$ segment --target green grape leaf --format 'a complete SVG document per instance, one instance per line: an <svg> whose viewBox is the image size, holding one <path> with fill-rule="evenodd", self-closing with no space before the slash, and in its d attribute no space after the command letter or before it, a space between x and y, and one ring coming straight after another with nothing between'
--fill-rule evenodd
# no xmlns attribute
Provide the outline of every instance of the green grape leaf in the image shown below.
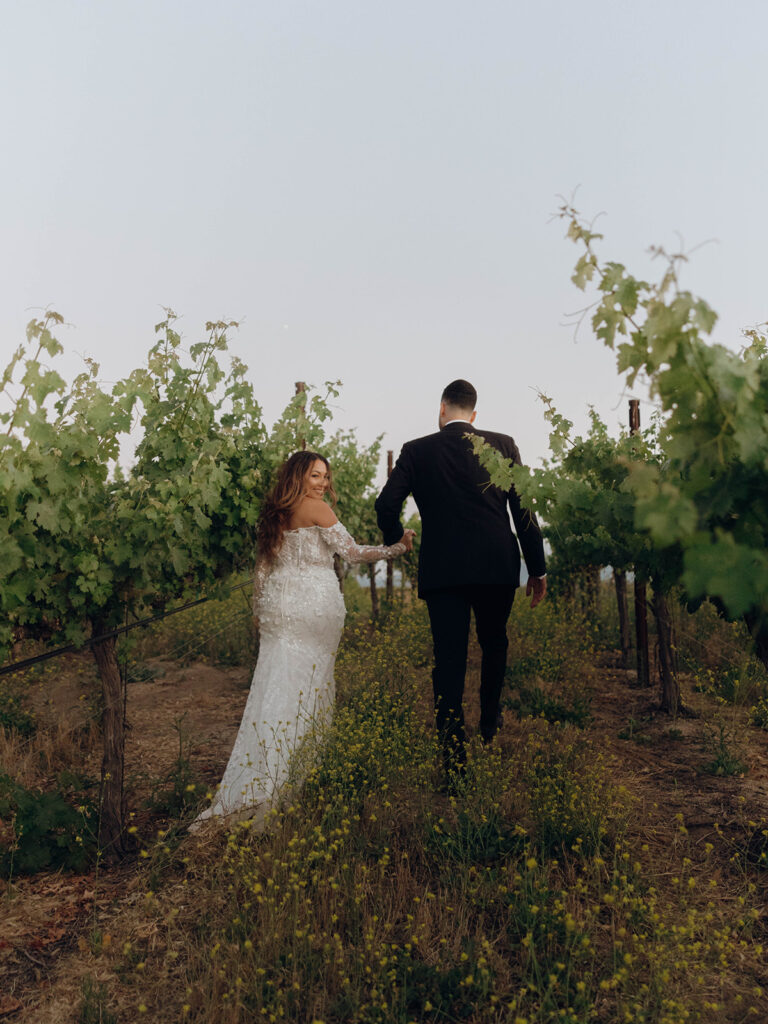
<svg viewBox="0 0 768 1024"><path fill-rule="evenodd" d="M764 551L736 543L732 535L719 531L712 540L700 540L685 551L683 580L689 593L694 596L705 595L720 598L731 616L739 617L753 607L763 605L768 587L768 560Z"/></svg>

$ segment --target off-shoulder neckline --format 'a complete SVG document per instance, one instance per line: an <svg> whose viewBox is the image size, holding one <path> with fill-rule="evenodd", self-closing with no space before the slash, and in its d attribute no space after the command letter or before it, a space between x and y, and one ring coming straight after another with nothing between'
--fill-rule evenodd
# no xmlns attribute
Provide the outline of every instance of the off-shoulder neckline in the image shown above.
<svg viewBox="0 0 768 1024"><path fill-rule="evenodd" d="M289 530L285 530L283 534L296 533L306 530L318 529L327 530L335 528L335 526L339 525L339 519L337 522L328 526L322 526L319 524L313 524L309 526L300 527Z"/></svg>

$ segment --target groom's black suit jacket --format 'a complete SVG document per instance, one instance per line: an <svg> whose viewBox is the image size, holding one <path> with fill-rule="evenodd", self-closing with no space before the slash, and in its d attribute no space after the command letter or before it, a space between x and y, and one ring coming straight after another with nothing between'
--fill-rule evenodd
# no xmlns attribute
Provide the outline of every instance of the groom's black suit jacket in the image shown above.
<svg viewBox="0 0 768 1024"><path fill-rule="evenodd" d="M394 544L403 534L400 518L403 503L409 494L413 495L422 519L422 532L419 563L419 595L441 588L472 584L520 584L520 543L530 576L542 576L546 572L542 537L535 515L521 508L519 497L512 488L508 493L488 484L488 473L481 466L464 434L471 432L479 434L508 458L520 464L519 452L512 438L503 434L476 430L470 423L454 421L435 433L409 442L404 445L387 483L376 501L378 522L386 544ZM507 507L511 512L518 538L511 529Z"/></svg>

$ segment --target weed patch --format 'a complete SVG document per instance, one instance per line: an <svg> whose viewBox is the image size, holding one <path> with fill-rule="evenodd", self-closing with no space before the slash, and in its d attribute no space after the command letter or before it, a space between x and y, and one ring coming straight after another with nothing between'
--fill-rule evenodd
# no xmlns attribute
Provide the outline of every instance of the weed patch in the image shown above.
<svg viewBox="0 0 768 1024"><path fill-rule="evenodd" d="M490 747L473 735L477 697L467 689L467 771L449 796L435 791L439 778L431 698L428 618L419 606L390 611L384 630L360 623L346 630L337 661L337 702L334 721L317 732L299 758L294 778L261 830L247 822L188 837L179 821L158 829L145 841L121 915L109 916L109 945L104 921L94 918L80 948L86 960L99 956L110 969L109 993L92 978L71 999L84 1021L135 1020L238 1024L248 1021L339 1024L402 1024L465 1021L469 1024L726 1024L767 1018L762 939L768 847L765 822L743 809L712 829L709 798L740 792L740 782L705 787L681 770L679 790L669 780L681 750L666 752L662 733L654 756L615 741L637 699L627 687L627 710L590 665L593 640L577 611L545 605L531 613L519 602L513 642L521 656L533 658L536 643L559 644L556 659L527 660L522 686L574 706L556 694L574 679L594 687L592 728L585 734L550 706L534 705L536 715L509 716ZM177 761L157 789L163 812L187 816L188 750L180 721ZM645 729L642 712L634 712L628 740ZM599 688L611 698L612 717L604 721ZM725 731L725 746L735 752L737 736ZM700 729L699 718L684 730L687 740ZM476 672L478 656L473 646L469 671ZM713 731L712 758L721 738Z"/></svg>
<svg viewBox="0 0 768 1024"><path fill-rule="evenodd" d="M617 734L619 739L628 740L640 745L649 745L653 743L653 739L651 735L643 731L644 724L647 724L647 718L644 723L630 716L626 726L621 729Z"/></svg>
<svg viewBox="0 0 768 1024"><path fill-rule="evenodd" d="M183 716L179 716L174 723L178 745L177 754L172 766L163 778L156 781L151 795L146 802L146 806L155 812L178 818L191 816L191 812L196 812L208 794L208 788L205 783L196 779L189 759L189 741L184 728Z"/></svg>
<svg viewBox="0 0 768 1024"><path fill-rule="evenodd" d="M27 738L33 735L37 726L34 715L26 707L25 697L13 687L0 681L0 729L5 729L14 732L23 738Z"/></svg>
<svg viewBox="0 0 768 1024"><path fill-rule="evenodd" d="M0 844L0 871L6 877L54 869L82 870L93 860L96 850L96 809L90 801L73 806L72 799L84 800L82 789L83 781L71 776L62 776L56 789L52 791L25 788L5 775L0 775L0 820L4 823L6 836Z"/></svg>
<svg viewBox="0 0 768 1024"><path fill-rule="evenodd" d="M520 684L517 688L517 695L504 699L504 707L514 710L519 720L525 717L541 718L552 724L572 724L580 728L586 727L592 719L588 698L576 695L570 702L557 695L548 693L541 686ZM508 669L506 680L512 684L514 673Z"/></svg>
<svg viewBox="0 0 768 1024"><path fill-rule="evenodd" d="M735 746L733 731L721 720L716 727L708 729L707 747L714 755L711 760L702 765L702 771L709 774L719 776L726 776L743 775L748 769Z"/></svg>
<svg viewBox="0 0 768 1024"><path fill-rule="evenodd" d="M589 855L596 855L611 836L618 832L627 812L627 793L614 788L611 784L600 754L589 745L554 741L551 746L543 747L535 741L530 751L526 775L531 815L538 844L545 854L557 856L568 851Z"/></svg>
<svg viewBox="0 0 768 1024"><path fill-rule="evenodd" d="M109 999L106 985L102 982L97 982L90 976L83 979L82 986L82 997L78 1011L77 1024L117 1024L117 1017L109 1011L108 1006Z"/></svg>
<svg viewBox="0 0 768 1024"><path fill-rule="evenodd" d="M489 814L475 813L462 807L457 813L454 821L447 821L445 817L428 817L425 829L425 850L432 856L439 868L448 869L456 865L470 866L495 862L520 853L525 843L525 830L510 825L503 820L498 810L492 810Z"/></svg>

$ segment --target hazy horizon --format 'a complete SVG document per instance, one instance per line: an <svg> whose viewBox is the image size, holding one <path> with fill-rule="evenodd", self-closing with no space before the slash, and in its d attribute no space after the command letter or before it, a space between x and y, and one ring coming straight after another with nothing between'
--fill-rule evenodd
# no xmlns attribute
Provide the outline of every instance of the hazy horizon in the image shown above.
<svg viewBox="0 0 768 1024"><path fill-rule="evenodd" d="M335 425L355 428L364 442L385 431L385 450L434 429L440 391L451 378L468 377L479 389L478 425L513 434L526 461L536 464L547 452L547 427L535 392L542 390L582 430L591 402L613 430L626 421L626 397L611 354L583 327L576 343L564 316L587 301L568 281L578 252L551 217L564 192L588 217L604 209L602 253L644 277L660 272L647 255L650 244L696 248L683 282L719 311L715 339L737 348L741 327L764 321L763 202L768 155L762 124L765 68L762 50L768 12L754 1L725 11L715 3L544 3L534 8L510 3L390 5L223 2L107 4L44 1L8 7L0 53L5 135L0 171L3 201L2 354L7 361L35 310L50 304L75 327L58 332L68 351L61 367L71 376L82 352L98 360L105 380L121 378L143 359L165 304L179 313L186 342L200 339L205 319L240 319L230 348L248 364L267 419L274 419L293 393L294 381L343 380Z"/></svg>

